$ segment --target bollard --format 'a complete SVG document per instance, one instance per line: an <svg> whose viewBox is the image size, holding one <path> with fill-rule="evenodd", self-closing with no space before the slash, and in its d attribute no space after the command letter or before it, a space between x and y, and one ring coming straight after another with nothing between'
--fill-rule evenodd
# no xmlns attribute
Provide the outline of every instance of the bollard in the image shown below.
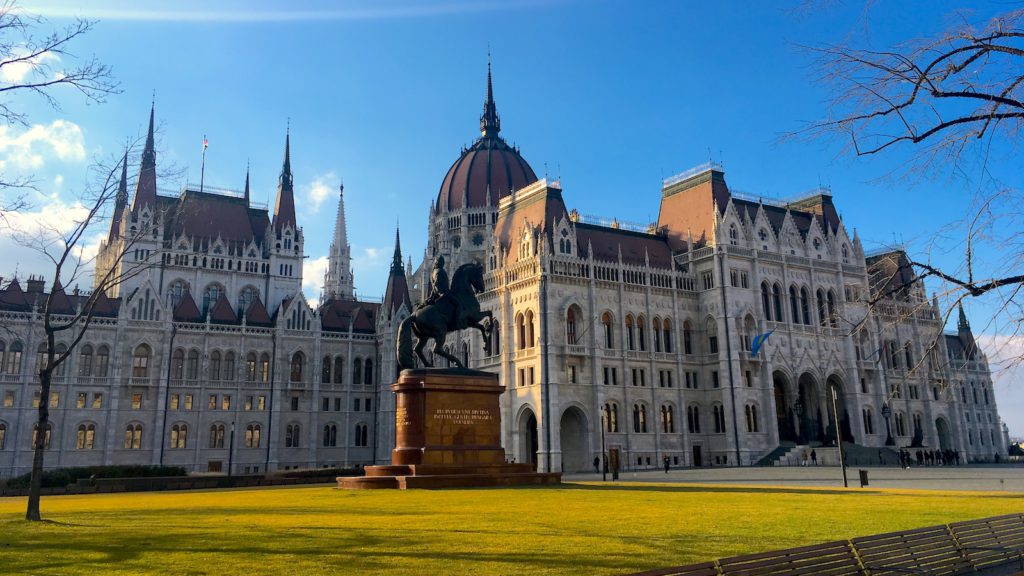
<svg viewBox="0 0 1024 576"><path fill-rule="evenodd" d="M859 469L859 475L860 487L862 488L869 485L868 476L868 470Z"/></svg>

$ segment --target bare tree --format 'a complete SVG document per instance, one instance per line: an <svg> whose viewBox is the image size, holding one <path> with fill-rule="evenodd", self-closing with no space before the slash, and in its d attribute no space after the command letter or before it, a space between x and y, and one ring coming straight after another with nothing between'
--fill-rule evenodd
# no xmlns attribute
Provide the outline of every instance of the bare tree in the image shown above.
<svg viewBox="0 0 1024 576"><path fill-rule="evenodd" d="M901 169L908 175L925 178L941 174L978 174L984 184L976 187L964 209L965 218L939 231L921 252L907 252L906 270L894 270L899 282L885 282L886 288L873 294L868 303L874 305L925 279L936 280L947 311L965 299L987 296L997 300L997 315L990 321L1002 331L1020 332L1024 319L1018 296L1024 283L1024 223L1020 206L1024 205L1023 192L998 181L991 170L993 160L1016 159L1016 147L1024 121L1024 10L1012 10L976 27L965 14L954 14L952 28L931 38L917 39L878 49L839 44L809 48L821 70L821 79L831 90L829 118L813 123L797 135L814 137L837 136L844 142L844 151L860 158L904 149L911 154ZM948 254L961 254L949 263Z"/></svg>
<svg viewBox="0 0 1024 576"><path fill-rule="evenodd" d="M0 122L9 125L28 126L28 115L19 105L23 97L38 97L55 110L61 110L59 97L64 89L79 93L90 103L103 103L108 96L119 92L118 84L112 75L111 68L94 57L79 59L71 52L71 45L94 28L95 22L81 19L62 28L41 34L38 30L46 24L42 18L28 14L18 6L16 0L1 0L0 5ZM0 173L0 191L32 189L34 182L31 176L14 176ZM25 194L17 193L0 201L0 219L5 213L25 207Z"/></svg>

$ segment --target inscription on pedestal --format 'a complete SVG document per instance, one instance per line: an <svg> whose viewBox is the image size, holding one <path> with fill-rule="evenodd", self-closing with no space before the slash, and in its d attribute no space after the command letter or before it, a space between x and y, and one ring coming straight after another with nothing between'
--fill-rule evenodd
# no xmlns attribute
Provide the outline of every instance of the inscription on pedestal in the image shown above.
<svg viewBox="0 0 1024 576"><path fill-rule="evenodd" d="M485 409L453 408L436 408L432 416L433 419L452 423L458 425L473 425L478 423L491 421L493 418L490 411Z"/></svg>
<svg viewBox="0 0 1024 576"><path fill-rule="evenodd" d="M411 425L407 409L403 406L396 407L396 427L407 427Z"/></svg>

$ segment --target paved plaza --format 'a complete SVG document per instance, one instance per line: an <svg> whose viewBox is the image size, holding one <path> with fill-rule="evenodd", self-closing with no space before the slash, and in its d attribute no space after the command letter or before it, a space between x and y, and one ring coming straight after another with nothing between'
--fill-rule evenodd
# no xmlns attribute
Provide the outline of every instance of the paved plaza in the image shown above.
<svg viewBox="0 0 1024 576"><path fill-rule="evenodd" d="M991 465L985 466L934 467L903 469L892 467L852 467L847 469L850 487L859 487L858 470L867 470L869 477L869 486L875 488L1024 492L1024 465ZM757 467L733 468L673 469L666 474L663 470L654 470L620 473L620 481L732 484L756 484L833 487L842 487L842 470L835 466L810 466L806 467ZM601 474L589 474L564 475L564 481L601 481Z"/></svg>

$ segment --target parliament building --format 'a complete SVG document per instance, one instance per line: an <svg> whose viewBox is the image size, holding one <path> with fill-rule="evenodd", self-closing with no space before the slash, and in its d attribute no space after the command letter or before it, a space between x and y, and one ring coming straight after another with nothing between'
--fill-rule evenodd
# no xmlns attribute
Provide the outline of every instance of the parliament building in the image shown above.
<svg viewBox="0 0 1024 576"><path fill-rule="evenodd" d="M1007 432L997 412L990 370L961 307L956 332L943 331L946 313L913 276L901 250L865 254L860 240L842 221L828 189L780 203L730 192L722 166L711 163L665 179L648 201L660 203L657 221L643 226L586 217L566 203L560 182L538 177L520 151L503 139L489 72L479 138L450 166L429 206L427 249L419 266L403 261L398 234L384 298L357 298L345 223L344 193L341 189L321 302L308 303L301 289L306 240L296 214L288 135L273 208L252 202L248 174L242 191L186 186L176 195L159 195L153 134L154 112L131 197L126 157L110 225L96 262L97 287L108 275L125 279L97 296L87 334L55 373L49 398L40 398L38 368L45 354L41 311L68 318L87 304L90 293L33 278L13 278L0 283L0 416L0 478L30 470L38 404L48 402L51 422L45 434L47 468L109 464L176 465L198 472L260 473L277 470L389 463L394 440L395 335L398 324L429 294L431 267L443 255L450 273L463 263L480 262L487 270L480 306L493 314L489 354L476 331L450 335L445 348L473 368L496 373L506 389L501 398L504 447L517 462L535 462L540 471L583 471L602 453L621 470L659 467L740 466L793 462L793 456L814 446L826 462L839 434L853 457L876 457L896 448L946 451L965 461L991 461L1008 453Z"/></svg>

